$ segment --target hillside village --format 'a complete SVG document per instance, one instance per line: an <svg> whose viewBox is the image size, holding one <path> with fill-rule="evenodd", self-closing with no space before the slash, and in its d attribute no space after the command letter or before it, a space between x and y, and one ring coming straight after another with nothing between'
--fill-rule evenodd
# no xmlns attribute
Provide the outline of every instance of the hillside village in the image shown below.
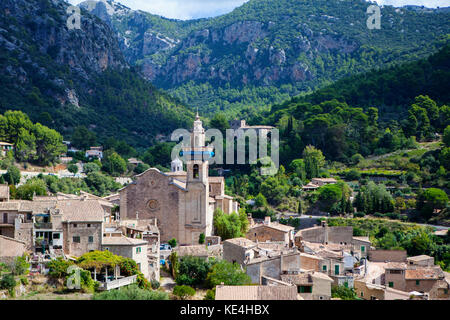
<svg viewBox="0 0 450 320"><path fill-rule="evenodd" d="M82 269L87 278L79 289L83 292L108 292L136 284L151 291L165 293L160 298L235 300L325 300L347 298L374 300L430 300L449 299L450 274L434 263L434 258L426 255L408 256L405 250L385 250L375 247L368 236L354 236L353 226L329 226L326 220L317 220L321 224L298 229L273 220L268 215L263 219L253 218L251 214L239 215L245 226L243 236L221 239L213 221L219 212L228 217L240 211L240 203L226 194L224 177L209 177L208 162L202 156L211 151L205 143L205 131L197 115L191 135L192 144L183 151L192 157L186 163L186 172L179 158L173 160L170 173L151 168L136 176L133 182L111 195L101 197L82 191L78 194L33 195L31 200L10 199L9 185L0 185L0 255L2 279L9 275L18 282L13 287L1 292L1 298L26 297L33 283L40 283L38 287L59 287L53 283L58 278L60 287L68 286L68 280L73 274L63 269L75 264ZM303 189L311 189L338 183L334 178L314 178ZM192 278L199 266L206 268L209 273ZM434 233L440 237L449 237L445 229Z"/></svg>

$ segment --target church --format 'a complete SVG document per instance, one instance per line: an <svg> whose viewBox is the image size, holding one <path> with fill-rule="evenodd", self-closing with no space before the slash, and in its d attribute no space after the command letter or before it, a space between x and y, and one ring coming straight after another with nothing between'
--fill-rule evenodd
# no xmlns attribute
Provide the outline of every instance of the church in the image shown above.
<svg viewBox="0 0 450 320"><path fill-rule="evenodd" d="M186 171L183 170L183 162L177 158L171 162L171 172L162 172L155 168L151 168L137 176L134 182L120 190L120 220L135 220L139 222L156 218L162 243L175 238L180 245L193 245L198 244L200 234L207 236L213 235L213 213L216 208L220 208L227 214L239 211L239 204L231 197L225 194L225 182L223 177L209 177L209 169L208 160L205 160L204 154L213 154L213 148L205 144L205 131L202 122L197 114L190 140L190 146L182 148L183 155L187 155L186 166Z"/></svg>

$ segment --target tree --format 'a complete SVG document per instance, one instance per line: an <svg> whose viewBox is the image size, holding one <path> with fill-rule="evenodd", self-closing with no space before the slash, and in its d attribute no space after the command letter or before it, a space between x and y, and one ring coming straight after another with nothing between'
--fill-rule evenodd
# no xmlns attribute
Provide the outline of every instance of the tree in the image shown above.
<svg viewBox="0 0 450 320"><path fill-rule="evenodd" d="M78 171L78 166L74 164L69 164L67 168L69 172L70 172L75 175Z"/></svg>
<svg viewBox="0 0 450 320"><path fill-rule="evenodd" d="M77 127L76 127L72 136L71 144L75 147L82 150L85 150L94 145L95 145L96 141L96 135L85 127L86 126L79 126Z"/></svg>
<svg viewBox="0 0 450 320"><path fill-rule="evenodd" d="M234 212L228 215L224 214L222 210L218 208L214 212L214 224L215 234L220 236L224 240L244 236L242 232L241 226L241 222L240 218L237 213Z"/></svg>
<svg viewBox="0 0 450 320"><path fill-rule="evenodd" d="M29 272L30 265L26 260L26 256L24 255L22 256L16 257L15 261L14 262L14 268L13 273L16 275L21 275L28 274Z"/></svg>
<svg viewBox="0 0 450 320"><path fill-rule="evenodd" d="M15 166L12 166L8 167L7 171L4 176L4 179L11 185L16 185L20 182L21 176L20 170L16 167Z"/></svg>
<svg viewBox="0 0 450 320"><path fill-rule="evenodd" d="M177 276L175 280L178 285L187 285L196 286L201 285L205 282L207 275L210 270L212 263L207 259L199 257L191 256L185 256L179 259L178 268L178 272Z"/></svg>
<svg viewBox="0 0 450 320"><path fill-rule="evenodd" d="M359 300L355 291L353 288L349 288L341 285L339 286L333 286L331 291L333 299L334 298L339 298L343 300Z"/></svg>
<svg viewBox="0 0 450 320"><path fill-rule="evenodd" d="M231 263L225 260L222 260L217 263L213 265L210 272L208 273L206 281L210 288L214 288L222 283L226 285L246 285L251 284L251 278L241 269L240 265L235 263Z"/></svg>
<svg viewBox="0 0 450 320"><path fill-rule="evenodd" d="M322 168L325 163L325 158L320 150L315 148L314 146L309 145L304 149L303 153L303 157L305 162L305 166L306 176L309 179L319 176L320 168Z"/></svg>
<svg viewBox="0 0 450 320"><path fill-rule="evenodd" d="M445 129L443 135L443 139L442 139L444 144L446 147L450 147L450 125L448 125Z"/></svg>
<svg viewBox="0 0 450 320"><path fill-rule="evenodd" d="M214 115L215 116L211 119L210 124L211 128L217 129L221 131L223 133L225 133L226 129L229 129L230 127L228 122L224 114L222 113L218 113Z"/></svg>
<svg viewBox="0 0 450 320"><path fill-rule="evenodd" d="M205 242L205 234L203 233L202 232L199 236L199 244L204 244Z"/></svg>
<svg viewBox="0 0 450 320"><path fill-rule="evenodd" d="M443 209L446 207L449 200L447 194L443 190L435 188L429 188L420 194L418 198L417 204L417 208L423 217L427 219L431 218L433 214L435 209Z"/></svg>
<svg viewBox="0 0 450 320"><path fill-rule="evenodd" d="M195 295L196 291L191 287L184 285L180 285L182 286L175 286L173 290L173 294L183 300L184 300Z"/></svg>
<svg viewBox="0 0 450 320"><path fill-rule="evenodd" d="M109 173L114 176L122 174L127 170L127 164L126 162L117 152L108 150L104 154L103 164L102 166L103 170Z"/></svg>
<svg viewBox="0 0 450 320"><path fill-rule="evenodd" d="M84 164L83 169L84 173L88 174L93 172L97 172L100 171L100 167L101 168L98 164L93 162L89 162L89 163Z"/></svg>
<svg viewBox="0 0 450 320"><path fill-rule="evenodd" d="M266 207L267 205L267 201L263 194L259 193L258 194L255 198L255 206L258 207Z"/></svg>
<svg viewBox="0 0 450 320"><path fill-rule="evenodd" d="M177 245L177 240L174 238L173 238L169 240L168 243L172 248L175 248Z"/></svg>
<svg viewBox="0 0 450 320"><path fill-rule="evenodd" d="M151 167L147 164L143 163L139 163L134 169L134 172L137 174L143 173L144 172L150 168Z"/></svg>

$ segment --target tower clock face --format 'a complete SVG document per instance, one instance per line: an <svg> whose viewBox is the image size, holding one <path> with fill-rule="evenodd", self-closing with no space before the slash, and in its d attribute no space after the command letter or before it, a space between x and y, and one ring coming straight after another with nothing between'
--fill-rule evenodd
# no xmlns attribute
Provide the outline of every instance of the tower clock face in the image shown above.
<svg viewBox="0 0 450 320"><path fill-rule="evenodd" d="M159 208L159 204L157 200L153 199L148 202L148 206L150 210L157 210Z"/></svg>

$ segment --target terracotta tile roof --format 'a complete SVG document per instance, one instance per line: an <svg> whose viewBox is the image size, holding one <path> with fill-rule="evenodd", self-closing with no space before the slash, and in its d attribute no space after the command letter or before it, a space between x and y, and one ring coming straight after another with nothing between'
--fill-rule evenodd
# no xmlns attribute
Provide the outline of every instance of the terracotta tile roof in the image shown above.
<svg viewBox="0 0 450 320"><path fill-rule="evenodd" d="M406 269L406 264L401 262L389 262L385 267L385 269Z"/></svg>
<svg viewBox="0 0 450 320"><path fill-rule="evenodd" d="M440 267L427 267L429 268L424 268L410 269L406 270L405 277L405 279L410 280L418 280L422 279L423 280L436 279L436 280L441 278L444 277L443 271L442 271Z"/></svg>
<svg viewBox="0 0 450 320"><path fill-rule="evenodd" d="M297 300L297 290L295 286L216 286L216 300Z"/></svg>
<svg viewBox="0 0 450 320"><path fill-rule="evenodd" d="M280 231L285 232L289 232L295 230L295 228L291 226L284 225L276 222L272 222L269 224L258 224L250 228L249 232L251 232L251 230L258 228L263 228L265 227L274 229Z"/></svg>
<svg viewBox="0 0 450 320"><path fill-rule="evenodd" d="M415 262L431 259L433 258L427 255L420 255L418 256L408 257L407 260L410 261L415 261Z"/></svg>
<svg viewBox="0 0 450 320"><path fill-rule="evenodd" d="M208 257L213 256L218 257L222 255L222 245L214 245L210 246L202 245L195 245L191 246L180 246L173 249L173 251L176 251L180 257L183 256L193 256Z"/></svg>
<svg viewBox="0 0 450 320"><path fill-rule="evenodd" d="M257 244L254 242L248 239L244 238L240 237L242 238L236 238L225 240L224 243L226 243L226 242L241 246L242 247L248 248L252 247L256 247Z"/></svg>
<svg viewBox="0 0 450 320"><path fill-rule="evenodd" d="M7 199L9 199L9 186L6 184L1 184L0 187L0 198Z"/></svg>
<svg viewBox="0 0 450 320"><path fill-rule="evenodd" d="M95 200L62 200L57 202L56 209L60 209L60 213L63 215L63 221L69 222L102 222L104 217L104 210L101 205L99 201Z"/></svg>
<svg viewBox="0 0 450 320"><path fill-rule="evenodd" d="M370 237L364 236L353 236L353 239L360 241L371 243L370 239L368 238Z"/></svg>
<svg viewBox="0 0 450 320"><path fill-rule="evenodd" d="M117 237L103 237L102 241L102 245L107 246L119 245L122 246L131 246L146 245L147 241L140 239L136 239L123 236L119 237L115 236Z"/></svg>
<svg viewBox="0 0 450 320"><path fill-rule="evenodd" d="M7 211L11 210L15 211L19 210L20 206L20 203L18 202L10 201L8 202L0 202L0 210L7 210Z"/></svg>

